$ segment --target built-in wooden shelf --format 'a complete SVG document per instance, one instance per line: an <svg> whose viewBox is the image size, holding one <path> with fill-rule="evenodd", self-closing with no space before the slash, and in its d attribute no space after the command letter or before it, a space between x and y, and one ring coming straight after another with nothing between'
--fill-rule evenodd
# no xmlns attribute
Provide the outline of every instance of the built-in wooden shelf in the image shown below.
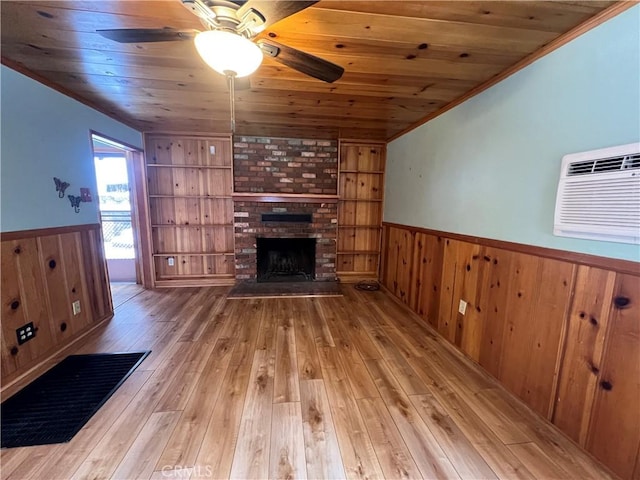
<svg viewBox="0 0 640 480"><path fill-rule="evenodd" d="M339 198L338 195L311 194L307 195L297 194L271 193L234 193L232 197L236 201L250 201L270 203L337 203Z"/></svg>
<svg viewBox="0 0 640 480"><path fill-rule="evenodd" d="M215 195L169 195L157 194L149 195L149 198L183 198L204 199L231 199L233 196Z"/></svg>
<svg viewBox="0 0 640 480"><path fill-rule="evenodd" d="M223 223L225 224L152 224L151 227L154 228L198 228L219 227L224 227L233 228L232 224Z"/></svg>
<svg viewBox="0 0 640 480"><path fill-rule="evenodd" d="M154 272L154 287L198 286L232 283L235 274L233 226L233 177L232 140L230 136L206 136L163 133L145 133L145 149L147 153L148 200L151 204L150 214L152 253ZM165 260L169 257L177 257L176 262L172 266ZM190 257L189 261L183 262L184 257ZM206 251L213 248L217 251Z"/></svg>
<svg viewBox="0 0 640 480"><path fill-rule="evenodd" d="M339 200L346 201L366 202L381 202L384 200L380 199L376 199L358 198L342 198Z"/></svg>
<svg viewBox="0 0 640 480"><path fill-rule="evenodd" d="M340 255L377 255L380 253L379 250L351 250L349 251L338 251L337 254Z"/></svg>
<svg viewBox="0 0 640 480"><path fill-rule="evenodd" d="M215 169L230 170L234 167L223 165L200 165L182 164L178 165L164 164L148 164L147 167L156 168L171 168L173 169L178 168L201 169Z"/></svg>
<svg viewBox="0 0 640 480"><path fill-rule="evenodd" d="M231 255L235 255L235 252L164 252L160 253L154 253L153 256L156 257L166 257L187 256L216 256Z"/></svg>
<svg viewBox="0 0 640 480"><path fill-rule="evenodd" d="M339 189L337 250L338 258L336 264L337 276L342 279L377 278L380 256L382 210L381 206L384 194L385 146L369 142L340 140Z"/></svg>
<svg viewBox="0 0 640 480"><path fill-rule="evenodd" d="M383 226L377 225L338 225L338 228L355 228L370 229L374 229L381 230Z"/></svg>

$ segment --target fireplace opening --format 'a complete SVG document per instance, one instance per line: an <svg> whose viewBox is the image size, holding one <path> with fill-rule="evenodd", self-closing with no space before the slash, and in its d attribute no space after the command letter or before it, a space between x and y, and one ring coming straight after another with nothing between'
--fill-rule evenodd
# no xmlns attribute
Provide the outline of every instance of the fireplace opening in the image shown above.
<svg viewBox="0 0 640 480"><path fill-rule="evenodd" d="M310 238L257 238L257 282L297 281L313 281L315 276L315 261L316 239Z"/></svg>

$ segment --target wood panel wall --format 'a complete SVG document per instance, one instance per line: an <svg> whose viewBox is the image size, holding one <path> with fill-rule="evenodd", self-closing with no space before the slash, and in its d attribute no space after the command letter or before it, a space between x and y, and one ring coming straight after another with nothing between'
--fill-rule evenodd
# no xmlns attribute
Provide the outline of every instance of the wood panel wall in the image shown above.
<svg viewBox="0 0 640 480"><path fill-rule="evenodd" d="M552 422L624 479L639 478L640 470L640 264L487 240L384 223L381 281L395 296L423 318L446 339L483 367L534 410ZM460 299L467 302L465 315L459 313Z"/></svg>
<svg viewBox="0 0 640 480"><path fill-rule="evenodd" d="M113 312L103 248L100 224L69 227L6 233L2 233L1 250L1 311L2 318L0 354L2 383L4 387L31 368L67 345L101 321L111 317ZM15 330L29 322L33 322L36 332L35 338L19 346ZM81 313L73 315L72 304L80 300Z"/></svg>

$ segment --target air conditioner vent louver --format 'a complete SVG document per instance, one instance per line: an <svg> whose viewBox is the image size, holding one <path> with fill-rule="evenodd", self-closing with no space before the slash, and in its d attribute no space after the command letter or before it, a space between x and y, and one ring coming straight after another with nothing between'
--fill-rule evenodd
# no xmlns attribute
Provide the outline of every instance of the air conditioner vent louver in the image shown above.
<svg viewBox="0 0 640 480"><path fill-rule="evenodd" d="M617 171L625 169L640 169L640 154L635 154L633 155L619 156L601 159L574 162L569 164L567 176L572 176L589 174L602 173L612 171Z"/></svg>
<svg viewBox="0 0 640 480"><path fill-rule="evenodd" d="M640 243L640 143L593 151L567 155L563 158L561 178L558 187L554 224L554 235L631 243Z"/></svg>

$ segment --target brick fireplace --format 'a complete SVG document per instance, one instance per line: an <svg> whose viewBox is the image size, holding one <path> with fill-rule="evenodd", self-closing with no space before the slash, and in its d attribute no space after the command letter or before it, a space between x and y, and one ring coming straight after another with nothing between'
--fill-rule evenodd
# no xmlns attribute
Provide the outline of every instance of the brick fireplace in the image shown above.
<svg viewBox="0 0 640 480"><path fill-rule="evenodd" d="M234 222L236 278L240 280L254 280L257 275L257 249L258 239L315 239L315 249L314 280L329 281L336 279L337 201L337 142L329 140L295 139L263 137L236 137L234 144Z"/></svg>

